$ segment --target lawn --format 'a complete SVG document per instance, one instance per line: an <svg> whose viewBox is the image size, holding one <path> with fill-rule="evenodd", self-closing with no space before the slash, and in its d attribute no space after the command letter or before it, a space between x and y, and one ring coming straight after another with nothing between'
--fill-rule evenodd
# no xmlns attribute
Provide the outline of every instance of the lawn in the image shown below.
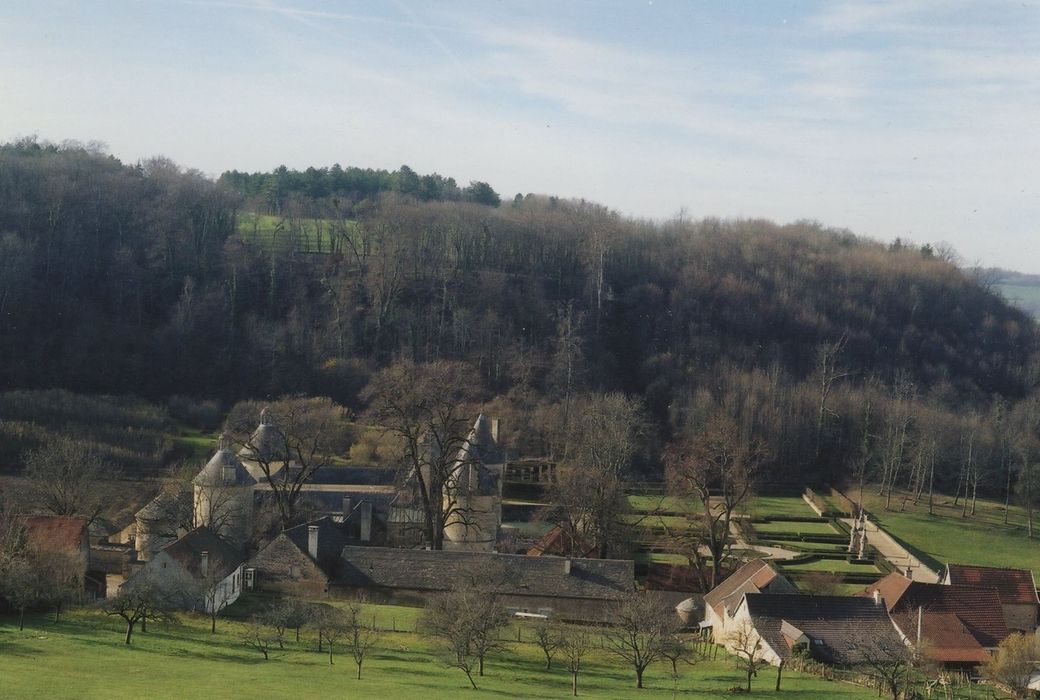
<svg viewBox="0 0 1040 700"><path fill-rule="evenodd" d="M697 499L682 499L670 496L656 495L633 495L626 496L629 509L634 513L699 513L701 506Z"/></svg>
<svg viewBox="0 0 1040 700"><path fill-rule="evenodd" d="M541 652L531 643L512 643L488 663L487 676L476 680L480 690L471 692L462 672L445 667L430 641L411 632L384 633L376 650L364 666L363 680L355 680L352 659L341 650L330 667L327 655L316 653L314 636L306 629L300 644L288 642L284 651L273 650L269 661L240 642L242 624L225 620L218 623L218 634L209 635L206 621L185 615L177 624L151 625L147 633L138 633L129 647L122 643L121 624L94 611L76 611L55 625L43 617L31 617L24 633L9 619L0 619L0 675L4 699L149 697L178 698L328 697L422 697L426 700L472 697L562 698L570 695L569 677L558 662L551 671L545 671ZM600 650L591 654L579 679L581 696L603 698L673 698L673 684L664 664L653 665L646 674L647 689L635 693L632 671ZM733 662L721 654L718 660L684 668L676 685L676 695L689 698L718 698L743 681ZM874 698L875 691L791 672L785 672L783 697L805 699ZM772 669L761 672L751 697L774 698ZM391 617L406 615L400 608L387 608Z"/></svg>
<svg viewBox="0 0 1040 700"><path fill-rule="evenodd" d="M782 569L794 572L811 572L879 574L881 570L872 564L860 564L852 563L844 559L820 559L803 563L782 564Z"/></svg>
<svg viewBox="0 0 1040 700"><path fill-rule="evenodd" d="M768 534L777 534L781 533L795 535L830 535L841 534L829 522L809 521L771 521L773 522L753 523L752 526L757 533Z"/></svg>
<svg viewBox="0 0 1040 700"><path fill-rule="evenodd" d="M1028 568L1040 577L1040 539L1027 537L1024 512L1014 506L1009 513L1009 525L1003 525L1003 505L997 502L979 499L976 516L961 517L962 509L953 505L952 498L935 496L935 515L928 515L926 502L915 507L910 499L903 503L901 496L893 496L892 503L894 510L886 512L883 499L876 495L876 489L867 491L865 495L866 506L882 527L939 569L947 563L969 563L988 566ZM899 512L901 506L906 510Z"/></svg>
<svg viewBox="0 0 1040 700"><path fill-rule="evenodd" d="M691 527L691 521L683 516L677 516L634 514L622 514L621 519L628 524L648 528L659 528L671 530L685 530Z"/></svg>
<svg viewBox="0 0 1040 700"><path fill-rule="evenodd" d="M817 515L800 496L757 496L750 503L748 509L749 515L765 518L782 516L805 517L817 517Z"/></svg>

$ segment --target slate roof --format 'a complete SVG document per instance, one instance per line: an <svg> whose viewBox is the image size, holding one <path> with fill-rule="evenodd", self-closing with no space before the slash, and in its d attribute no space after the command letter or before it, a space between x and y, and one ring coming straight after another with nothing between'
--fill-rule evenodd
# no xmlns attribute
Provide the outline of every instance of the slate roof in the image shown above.
<svg viewBox="0 0 1040 700"><path fill-rule="evenodd" d="M1009 634L997 589L992 587L948 585L912 581L895 572L867 588L864 595L870 596L876 588L884 598L888 610L895 616L917 615L918 607L922 609L925 616L936 614L953 614L982 647L993 648Z"/></svg>
<svg viewBox="0 0 1040 700"><path fill-rule="evenodd" d="M710 606L721 618L724 613L724 605L730 598L730 608L734 609L740 598L745 593L759 593L781 575L769 561L760 558L751 560L740 567L722 582L704 596L705 607Z"/></svg>
<svg viewBox="0 0 1040 700"><path fill-rule="evenodd" d="M245 459L253 459L260 458L267 462L285 460L285 440L280 430L275 426L267 421L266 415L262 411L261 422L251 436L248 444L239 451L239 456Z"/></svg>
<svg viewBox="0 0 1040 700"><path fill-rule="evenodd" d="M829 663L841 665L855 665L864 661L863 650L866 645L884 644L896 648L904 645L892 621L884 607L867 598L848 596L819 596L755 593L747 593L744 599L756 631L771 648L785 660L793 655L792 644L801 632L809 638L808 648L814 658Z"/></svg>
<svg viewBox="0 0 1040 700"><path fill-rule="evenodd" d="M178 515L191 507L192 494L185 492L178 492L163 490L146 505L136 512L135 517L143 520L168 524L175 531L179 520Z"/></svg>
<svg viewBox="0 0 1040 700"><path fill-rule="evenodd" d="M472 493L478 495L494 495L498 494L501 477L501 469L488 469L489 465L501 465L504 461L504 455L492 437L488 421L482 412L478 417L465 440L456 454L455 462L452 468L454 487L465 493Z"/></svg>
<svg viewBox="0 0 1040 700"><path fill-rule="evenodd" d="M317 520L302 524L285 530L282 534L297 547L300 551L309 556L309 526L318 526L318 556L316 562L327 576L334 577L340 562L340 555L346 542L341 526L329 517L324 517Z"/></svg>
<svg viewBox="0 0 1040 700"><path fill-rule="evenodd" d="M1001 603L1006 604L1040 605L1032 572L1028 570L956 564L948 564L944 583L955 585L966 585L990 587L996 588Z"/></svg>
<svg viewBox="0 0 1040 700"><path fill-rule="evenodd" d="M229 485L240 486L254 485L258 482L246 469L240 460L231 449L229 443L222 436L222 445L194 479L193 483L200 486L225 486ZM226 477L229 472L234 476L231 480ZM225 467L231 468L225 472Z"/></svg>
<svg viewBox="0 0 1040 700"><path fill-rule="evenodd" d="M355 587L373 587L427 591L444 591L466 583L473 574L485 573L493 577L499 593L508 595L539 596L612 600L634 588L634 563L630 560L570 559L570 574L565 573L565 558L547 556L533 557L482 552L419 550L347 546L342 549L338 584Z"/></svg>
<svg viewBox="0 0 1040 700"><path fill-rule="evenodd" d="M208 552L209 577L220 579L224 578L246 560L240 552L220 538L217 534L204 525L188 533L182 537L166 545L160 550L179 562L195 579L202 578L201 564L203 551Z"/></svg>

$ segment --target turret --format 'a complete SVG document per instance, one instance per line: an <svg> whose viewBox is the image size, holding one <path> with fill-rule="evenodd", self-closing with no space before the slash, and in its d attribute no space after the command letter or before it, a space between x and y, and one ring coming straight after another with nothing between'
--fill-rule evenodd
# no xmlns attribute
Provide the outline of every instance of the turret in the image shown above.
<svg viewBox="0 0 1040 700"><path fill-rule="evenodd" d="M196 524L208 526L228 542L239 547L244 547L252 535L254 490L257 481L248 471L231 448L231 440L226 434L221 434L217 451L205 466L193 480L194 503Z"/></svg>

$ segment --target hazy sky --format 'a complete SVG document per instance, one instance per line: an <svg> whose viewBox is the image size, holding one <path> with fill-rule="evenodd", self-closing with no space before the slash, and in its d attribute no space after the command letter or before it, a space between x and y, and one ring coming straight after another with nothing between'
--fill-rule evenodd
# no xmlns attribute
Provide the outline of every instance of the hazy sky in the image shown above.
<svg viewBox="0 0 1040 700"><path fill-rule="evenodd" d="M528 191L594 199L628 214L666 219L685 206L689 216L765 217L784 222L806 217L882 239L905 236L919 242L950 241L966 260L1040 273L1040 2L929 0L802 2L782 1L644 2L316 2L308 0L4 0L0 5L0 139L35 134L50 140L100 140L126 162L160 154L209 173L335 164L436 171L460 181L487 180L504 196Z"/></svg>

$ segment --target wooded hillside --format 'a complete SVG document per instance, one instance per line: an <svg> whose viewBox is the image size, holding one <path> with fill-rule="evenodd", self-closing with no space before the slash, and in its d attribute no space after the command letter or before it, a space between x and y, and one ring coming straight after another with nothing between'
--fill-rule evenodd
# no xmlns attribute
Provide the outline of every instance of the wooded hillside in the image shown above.
<svg viewBox="0 0 1040 700"><path fill-rule="evenodd" d="M457 194L425 196L395 185L401 173L373 175L372 191L298 186L290 193L271 193L271 178L230 173L217 182L161 159L130 167L101 152L24 141L0 146L0 389L59 387L81 392L134 393L155 399L177 394L232 400L295 393L323 394L358 408L358 393L375 370L398 360L459 359L470 363L485 396L510 417L511 440L539 446L551 405L585 392L618 390L641 397L656 434L644 464L656 464L653 446L722 408L744 431L767 441L774 475L800 473L823 479L845 474L857 460L879 460L898 447L901 469L913 469L912 449L923 449L929 435L942 436L939 480L963 479L962 421L972 415L997 454L999 425L1033 390L1037 329L1032 319L928 248L885 245L809 222L782 226L765 221L676 220L661 224L629 219L598 205L527 194L499 206L459 188L448 177L430 181ZM279 237L250 238L238 224L243 213L276 215ZM328 246L298 245L307 221Z"/></svg>

